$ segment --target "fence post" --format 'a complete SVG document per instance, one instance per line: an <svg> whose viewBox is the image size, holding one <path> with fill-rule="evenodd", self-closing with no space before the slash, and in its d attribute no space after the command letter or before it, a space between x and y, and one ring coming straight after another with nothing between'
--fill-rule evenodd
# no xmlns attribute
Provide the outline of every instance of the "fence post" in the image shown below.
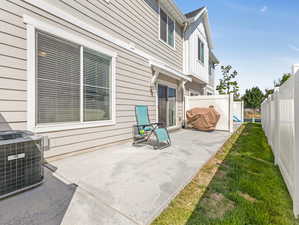
<svg viewBox="0 0 299 225"><path fill-rule="evenodd" d="M293 64L292 67L292 74L295 75L299 70L299 64Z"/></svg>
<svg viewBox="0 0 299 225"><path fill-rule="evenodd" d="M274 99L275 121L274 119L275 123L274 133L275 131L274 142L275 160L275 164L278 165L278 160L280 156L280 111L279 94L279 89L278 87L274 89Z"/></svg>
<svg viewBox="0 0 299 225"><path fill-rule="evenodd" d="M295 120L294 128L295 132L294 145L294 158L293 156L294 164L294 188L293 207L294 213L297 218L299 215L299 72L297 69L297 72L294 77L294 122ZM296 67L294 64L293 68ZM298 67L299 69L299 65L297 65Z"/></svg>
<svg viewBox="0 0 299 225"><path fill-rule="evenodd" d="M229 132L232 133L234 131L233 126L233 103L234 99L233 98L233 94L229 94L228 98L229 96Z"/></svg>
<svg viewBox="0 0 299 225"><path fill-rule="evenodd" d="M244 120L244 101L242 101L241 104L241 121L243 124Z"/></svg>

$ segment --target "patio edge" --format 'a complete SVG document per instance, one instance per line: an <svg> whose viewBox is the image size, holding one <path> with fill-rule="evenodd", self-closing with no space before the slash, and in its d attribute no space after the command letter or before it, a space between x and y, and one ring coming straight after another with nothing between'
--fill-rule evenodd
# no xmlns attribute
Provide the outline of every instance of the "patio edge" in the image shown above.
<svg viewBox="0 0 299 225"><path fill-rule="evenodd" d="M205 164L193 175L189 177L188 181L184 184L181 185L156 212L155 215L150 218L145 224L146 225L151 225L168 207L173 200L187 187L202 170L205 166L211 162L217 155L218 154L222 152L224 153L224 157L220 160L222 161L224 160L230 151L234 143L236 142L243 131L246 125L246 124L243 123L232 133L231 134L224 143L215 154L213 154ZM218 167L217 169L213 174L207 185L209 184L218 170Z"/></svg>

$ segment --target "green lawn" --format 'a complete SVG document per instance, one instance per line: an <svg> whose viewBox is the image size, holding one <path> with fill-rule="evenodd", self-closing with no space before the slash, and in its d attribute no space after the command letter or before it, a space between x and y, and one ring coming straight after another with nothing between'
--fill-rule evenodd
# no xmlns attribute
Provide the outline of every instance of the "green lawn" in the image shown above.
<svg viewBox="0 0 299 225"><path fill-rule="evenodd" d="M210 184L206 187L197 181L199 175L174 199L166 210L154 221L152 225L298 225L299 221L294 218L292 212L292 202L289 195L278 168L273 163L273 155L260 125L258 124L247 124L238 139L231 146L223 162L219 166L215 165L218 169ZM209 169L208 167L203 169Z"/></svg>

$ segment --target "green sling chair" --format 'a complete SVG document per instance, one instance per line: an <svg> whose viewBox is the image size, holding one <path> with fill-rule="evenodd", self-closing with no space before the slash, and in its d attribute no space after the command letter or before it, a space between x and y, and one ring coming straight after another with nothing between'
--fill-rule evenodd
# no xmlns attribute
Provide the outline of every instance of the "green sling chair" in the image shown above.
<svg viewBox="0 0 299 225"><path fill-rule="evenodd" d="M133 145L143 142L149 143L150 137L154 134L156 138L156 144L153 145L154 149L160 149L165 148L171 145L171 142L169 134L166 128L161 126L164 124L160 123L151 123L149 119L148 108L148 106L142 105L139 105L135 106L135 113L136 117L137 125L134 126L133 133L133 138L134 140Z"/></svg>

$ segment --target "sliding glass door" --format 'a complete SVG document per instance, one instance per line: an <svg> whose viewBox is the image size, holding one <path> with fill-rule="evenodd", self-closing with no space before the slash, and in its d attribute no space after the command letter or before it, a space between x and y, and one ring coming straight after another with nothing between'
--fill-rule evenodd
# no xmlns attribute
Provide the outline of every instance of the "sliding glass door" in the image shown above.
<svg viewBox="0 0 299 225"><path fill-rule="evenodd" d="M176 89L168 86L159 84L158 87L158 121L164 124L168 127L176 126L176 99Z"/></svg>

